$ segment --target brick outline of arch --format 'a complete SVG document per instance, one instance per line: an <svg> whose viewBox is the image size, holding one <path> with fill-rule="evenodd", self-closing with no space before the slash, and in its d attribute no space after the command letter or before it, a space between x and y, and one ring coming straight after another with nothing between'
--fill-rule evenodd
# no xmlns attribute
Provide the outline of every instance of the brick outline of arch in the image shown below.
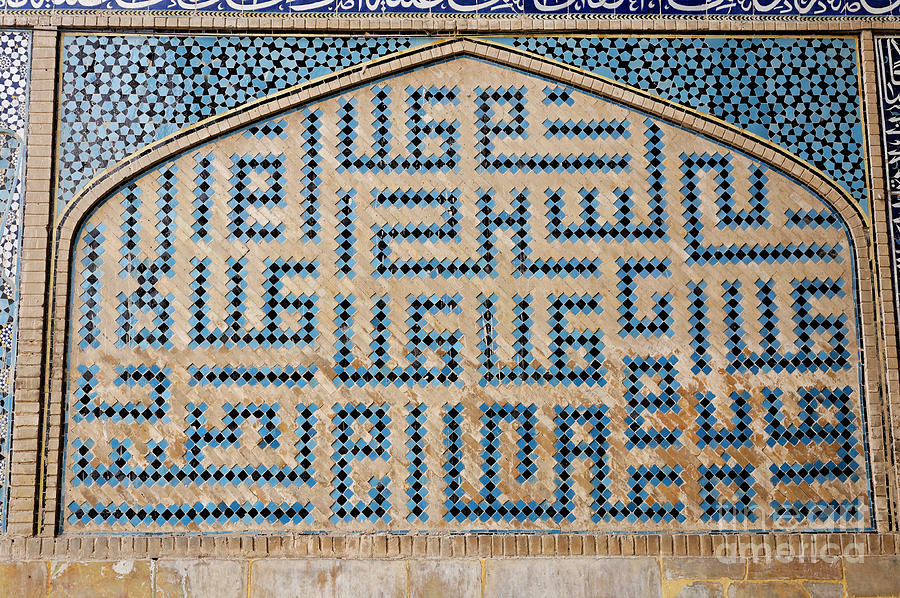
<svg viewBox="0 0 900 598"><path fill-rule="evenodd" d="M386 76L457 56L466 55L517 69L562 83L619 103L729 146L776 169L809 188L839 213L848 226L856 260L854 265L860 309L866 410L880 409L880 396L873 389L872 379L877 380L880 365L873 311L865 308L874 304L871 246L868 239L868 229L855 203L835 184L794 157L713 118L684 110L620 84L484 42L461 39L440 42L345 71L312 83L286 90L181 131L140 151L108 170L70 202L55 231L52 259L52 315L48 334L49 362L48 406L54 405L47 430L49 438L60 438L64 427L63 407L66 340L64 334L69 294L69 266L80 223L124 182L137 177L174 156L250 124L349 88L359 86ZM40 516L46 529L55 529L58 515L57 497L60 487L60 454L50 452L44 467L44 493ZM888 487L876 484L874 510L878 529L885 527L879 503L887 500ZM885 462L882 447L872 445L870 461Z"/></svg>

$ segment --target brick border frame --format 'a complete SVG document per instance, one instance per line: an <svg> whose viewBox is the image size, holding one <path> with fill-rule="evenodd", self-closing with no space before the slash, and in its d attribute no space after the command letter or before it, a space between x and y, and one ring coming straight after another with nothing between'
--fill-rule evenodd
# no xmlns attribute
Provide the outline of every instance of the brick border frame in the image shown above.
<svg viewBox="0 0 900 598"><path fill-rule="evenodd" d="M871 214L873 225L873 255L878 304L875 311L882 332L881 369L881 392L885 399L880 413L870 413L870 444L880 443L884 447L885 463L875 465L880 469L872 471L877 485L883 480L887 485L889 494L887 501L888 527L897 529L900 500L898 496L900 476L900 418L900 369L898 365L898 344L900 337L896 313L896 283L891 248L890 192L888 188L882 132L880 96L875 40L871 32L865 31L860 34L859 58L864 118L866 128L864 132L869 171Z"/></svg>
<svg viewBox="0 0 900 598"><path fill-rule="evenodd" d="M78 541L84 544L128 545L127 553L143 553L145 545L164 546L172 539L177 553L232 556L260 542L291 554L367 556L416 555L415 543L438 543L442 556L446 539L451 556L489 556L515 550L515 554L546 555L584 554L585 546L593 542L593 555L604 545L603 554L648 554L658 540L658 547L684 545L687 554L702 554L723 538L740 550L740 542L798 542L807 537L809 546L824 545L823 537L855 538L861 534L733 534L728 536L663 534L645 535L536 533L532 534L371 535L237 535L210 541L199 535L129 536L114 538L103 536L65 536L50 539L57 529L61 431L64 425L63 408L65 339L70 254L80 224L93 207L110 196L122 183L193 147L257 121L345 89L454 56L469 55L559 81L622 104L713 139L768 164L809 187L834 207L848 224L855 250L865 378L867 413L881 413L882 362L875 305L877 294L870 230L855 202L838 186L794 156L714 118L680 108L635 89L502 46L468 39L450 39L421 47L277 93L220 116L208 119L140 150L101 175L71 201L59 219L51 261L52 282L52 314L47 329L49 377L43 391L47 433L45 481L47 491L40 512L42 532L57 557L57 543ZM873 518L879 530L889 529L888 478L877 486ZM865 535L867 545L878 551L895 550L899 543L891 536ZM41 496L35 491L29 506L27 492L21 492L17 521L25 520ZM885 470L885 451L872 443L870 456L873 473ZM870 426L882 422L881 418L869 418L868 438L884 437ZM26 259L37 259L38 249L30 249ZM203 546L212 546L212 552L205 552Z"/></svg>
<svg viewBox="0 0 900 598"><path fill-rule="evenodd" d="M22 231L18 350L15 374L15 394L7 530L9 534L29 535L35 532L37 505L35 489L40 484L39 471L42 456L46 449L40 439L43 415L41 407L42 373L44 355L44 325L48 292L47 281L49 272L46 267L50 236L52 184L52 150L54 141L57 35L54 27L39 27L32 30L31 79L24 196L25 205Z"/></svg>

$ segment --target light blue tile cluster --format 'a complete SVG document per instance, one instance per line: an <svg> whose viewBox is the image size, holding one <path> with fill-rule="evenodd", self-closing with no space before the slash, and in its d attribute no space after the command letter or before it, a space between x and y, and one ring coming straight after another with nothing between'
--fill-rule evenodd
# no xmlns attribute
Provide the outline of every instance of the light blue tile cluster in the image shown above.
<svg viewBox="0 0 900 598"><path fill-rule="evenodd" d="M287 87L429 41L425 38L393 37L353 37L185 36L107 36L71 35L64 38L61 101L58 201L60 208L93 177L137 149L184 126ZM868 211L868 198L865 178L855 40L844 38L710 38L514 37L493 40L607 76L718 117L783 146L835 178ZM620 133L614 123L561 123L551 134L570 136ZM516 102L514 90L505 90L496 100L487 95L484 104ZM430 102L454 102L452 88L444 95L418 94ZM341 167L371 168L364 152ZM484 166L503 169L510 160L522 162L518 155ZM268 130L247 132L253 135L279 135L276 122ZM589 168L593 163L587 157L564 167ZM566 101L548 86L545 101ZM347 126L352 128L357 107L347 106ZM426 104L398 107L404 111L425 109ZM392 108L384 106L380 117L388 119ZM342 142L353 145L352 132ZM439 158L433 166L443 168Z"/></svg>
<svg viewBox="0 0 900 598"><path fill-rule="evenodd" d="M64 38L60 106L58 177L58 200L60 209L93 177L132 152L183 127L276 91L426 42L426 38L392 37L153 36L141 35L114 36L69 35ZM251 131L251 135L269 135L278 127L276 122L270 131Z"/></svg>
<svg viewBox="0 0 900 598"><path fill-rule="evenodd" d="M868 198L865 173L856 41L852 38L723 38L701 37L659 38L589 37L535 37L497 38L493 40L605 76L720 118L782 146L818 168L837 181L868 211Z"/></svg>

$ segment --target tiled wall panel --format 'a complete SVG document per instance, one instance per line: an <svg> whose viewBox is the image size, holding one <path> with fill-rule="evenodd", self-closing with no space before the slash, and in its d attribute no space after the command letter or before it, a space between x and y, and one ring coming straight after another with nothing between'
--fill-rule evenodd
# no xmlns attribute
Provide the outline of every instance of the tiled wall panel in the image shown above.
<svg viewBox="0 0 900 598"><path fill-rule="evenodd" d="M435 40L420 37L368 38L349 37L119 36L66 35L63 42L58 198L61 209L92 177L134 151L181 128L241 104L308 80ZM490 40L608 77L722 119L782 146L837 179L868 211L863 155L857 48L854 38L736 37L559 37L497 37Z"/></svg>
<svg viewBox="0 0 900 598"><path fill-rule="evenodd" d="M65 532L475 530L669 531L871 529L874 523L868 458L858 252L865 249L843 215L868 211L853 39L741 39L507 38L479 43L567 62L721 118L825 171L845 196L840 207L791 176L719 142L552 79L471 58L456 58L351 89L202 145L121 186L82 223L66 275L72 291L68 331L61 522ZM389 54L431 42L420 38L326 41L360 51L297 71L272 58L273 48L324 56L316 38L174 38L69 36L64 43L58 212L62 219L93 191L88 177L163 135L292 84L366 59L365 47ZM135 106L124 113L103 105L104 92ZM125 74L143 51L151 68Z"/></svg>
<svg viewBox="0 0 900 598"><path fill-rule="evenodd" d="M891 421L889 365L895 343L872 309L892 280L871 281L879 266L871 251L884 201L864 131L872 131L862 83L873 53L853 35L478 35L460 40L431 35L178 34L166 33L60 32L57 67L56 101L53 147L40 148L41 168L53 165L55 184L46 196L50 232L47 329L40 376L42 453L33 469L35 510L44 509L42 533L76 537L113 534L372 532L571 532L583 540L600 533L884 531L890 527ZM6 30L0 39L0 526L6 519L20 275L31 32ZM900 68L897 38L875 38L887 169L895 228L900 228ZM778 14L891 14L895 7L840 3L778 6ZM476 12L622 12L613 6L497 4ZM291 107L254 122L248 105L265 112L276 93ZM455 42L479 51L414 62ZM669 14L674 3L630 3L630 12ZM468 12L466 4L413 5L411 11ZM183 140L212 131L211 121L232 123L197 146ZM311 7L282 3L256 9L299 13ZM379 7L329 4L322 11L353 12ZM721 12L727 7L713 2L684 12Z"/></svg>

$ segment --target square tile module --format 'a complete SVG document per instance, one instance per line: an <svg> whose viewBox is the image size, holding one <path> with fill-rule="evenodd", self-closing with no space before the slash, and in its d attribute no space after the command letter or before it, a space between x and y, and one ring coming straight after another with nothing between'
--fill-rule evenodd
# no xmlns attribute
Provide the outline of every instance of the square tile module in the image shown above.
<svg viewBox="0 0 900 598"><path fill-rule="evenodd" d="M852 244L844 220L815 193L777 170L719 143L622 105L536 75L460 56L350 89L194 148L123 186L85 220L74 248L71 275L62 528L64 532L518 530L622 531L871 529L873 519L862 399L860 330Z"/></svg>

